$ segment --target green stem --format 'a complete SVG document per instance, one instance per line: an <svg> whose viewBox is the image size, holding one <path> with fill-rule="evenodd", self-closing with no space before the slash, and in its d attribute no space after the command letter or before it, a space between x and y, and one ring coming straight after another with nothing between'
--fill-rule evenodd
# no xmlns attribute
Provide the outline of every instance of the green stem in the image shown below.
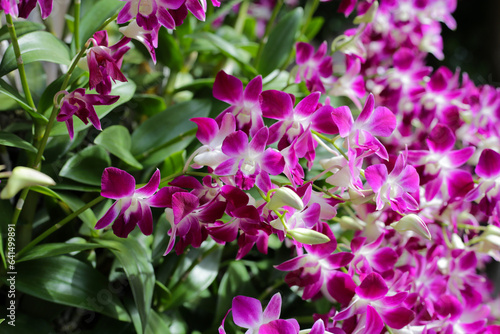
<svg viewBox="0 0 500 334"><path fill-rule="evenodd" d="M284 2L283 0L278 0L274 8L270 18L266 26L265 32L260 41L258 50L256 58L254 63L256 68L257 68L261 59L262 54L264 46L266 42L274 22Z"/></svg>
<svg viewBox="0 0 500 334"><path fill-rule="evenodd" d="M306 20L303 25L301 31L301 35L304 35L306 30L309 25L316 10L319 5L320 1L321 0L315 0L311 2L309 0L306 5L305 12Z"/></svg>
<svg viewBox="0 0 500 334"><path fill-rule="evenodd" d="M234 28L238 35L242 33L246 19L249 6L250 2L249 0L244 0L240 6L237 19L235 24L235 28Z"/></svg>
<svg viewBox="0 0 500 334"><path fill-rule="evenodd" d="M17 254L17 258L31 249L43 240L59 229L85 211L90 208L101 202L106 198L99 196L68 216L57 223L36 238L32 241Z"/></svg>
<svg viewBox="0 0 500 334"><path fill-rule="evenodd" d="M80 50L80 18L81 0L75 0L74 5L74 34L75 46L76 50Z"/></svg>
<svg viewBox="0 0 500 334"><path fill-rule="evenodd" d="M32 110L36 112L36 108L30 92L26 74L19 44L12 18L11 14L7 14L6 19L7 25L15 55L17 61L17 65L24 93L27 101Z"/></svg>

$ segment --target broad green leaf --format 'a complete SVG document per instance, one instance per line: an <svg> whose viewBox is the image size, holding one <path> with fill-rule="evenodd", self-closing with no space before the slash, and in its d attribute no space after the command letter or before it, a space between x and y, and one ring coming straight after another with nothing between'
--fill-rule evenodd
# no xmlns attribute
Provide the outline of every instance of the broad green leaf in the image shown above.
<svg viewBox="0 0 500 334"><path fill-rule="evenodd" d="M150 117L160 112L164 111L167 107L164 99L156 95L150 94L136 94L129 103L129 106L135 111L141 114L141 115L145 115Z"/></svg>
<svg viewBox="0 0 500 334"><path fill-rule="evenodd" d="M168 33L167 29L161 27L159 31L158 40L158 47L156 53L158 62L168 67L172 70L177 72L181 70L183 66L184 62L184 58L179 48L179 44L172 35Z"/></svg>
<svg viewBox="0 0 500 334"><path fill-rule="evenodd" d="M249 295L255 295L255 289L251 284L250 276L244 264L239 261L232 261L230 264L220 283L217 296L217 307L215 317L215 321L218 321L223 318L228 309L231 308L232 299L238 294Z"/></svg>
<svg viewBox="0 0 500 334"><path fill-rule="evenodd" d="M37 152L37 150L33 145L17 136L11 133L7 132L0 132L0 145L15 147L35 153Z"/></svg>
<svg viewBox="0 0 500 334"><path fill-rule="evenodd" d="M257 66L258 72L264 76L266 76L276 69L282 67L292 51L294 46L295 39L299 29L303 14L303 10L299 7L284 16L272 30L264 47L261 58Z"/></svg>
<svg viewBox="0 0 500 334"><path fill-rule="evenodd" d="M132 146L131 151L136 157L139 155L144 158L151 154L156 150L167 147L171 142L175 142L187 132L196 128L195 124L188 119L195 117L207 117L211 108L211 102L208 100L192 100L187 102L177 104L154 116L144 122L136 129L132 135ZM165 155L160 161L166 157Z"/></svg>
<svg viewBox="0 0 500 334"><path fill-rule="evenodd" d="M6 319L4 324L1 327L1 333L4 334L35 333L51 333L53 330L49 320L37 318L30 315L29 316L23 313L18 311L15 316L15 326L10 325L7 323L13 321L8 318Z"/></svg>
<svg viewBox="0 0 500 334"><path fill-rule="evenodd" d="M191 249L179 264L177 269L172 278L171 282L168 286L172 293L172 297L166 307L168 309L176 307L182 304L192 302L199 297L200 293L208 288L216 278L219 270L220 261L222 253L222 248L213 241L205 241L199 249Z"/></svg>
<svg viewBox="0 0 500 334"><path fill-rule="evenodd" d="M161 175L165 176L172 175L176 173L181 172L184 166L185 160L186 151L184 150L175 153L166 158L160 168Z"/></svg>
<svg viewBox="0 0 500 334"><path fill-rule="evenodd" d="M155 276L154 269L151 263L151 259L144 245L136 239L130 237L126 239L119 239L109 232L100 239L95 239L94 241L104 246L109 247L111 252L115 255L125 272L130 283L134 298L140 317L143 331L145 330L149 318L155 282Z"/></svg>
<svg viewBox="0 0 500 334"><path fill-rule="evenodd" d="M86 42L106 20L118 12L118 11L125 3L121 1L117 0L101 0L97 2L89 4L88 10L83 11L85 5L85 1L82 1L82 10L83 16L80 23L80 45L83 46Z"/></svg>
<svg viewBox="0 0 500 334"><path fill-rule="evenodd" d="M14 27L18 38L23 35L31 32L41 30L45 30L45 26L44 24L28 21L17 21L15 22L14 23ZM10 34L8 30L8 26L6 25L1 28L0 29L0 41L10 39Z"/></svg>
<svg viewBox="0 0 500 334"><path fill-rule="evenodd" d="M102 248L104 246L94 243L86 243L82 244L74 243L50 243L46 244L38 245L22 255L21 257L16 259L16 262L19 263L25 261L56 256L66 254L73 252L78 252L86 250L98 248Z"/></svg>
<svg viewBox="0 0 500 334"><path fill-rule="evenodd" d="M44 118L44 117L31 110L31 108L23 97L19 94L15 88L11 86L6 82L4 80L0 79L0 93L2 93L14 100L24 109L28 111L32 117ZM49 121L45 119L45 123Z"/></svg>
<svg viewBox="0 0 500 334"><path fill-rule="evenodd" d="M110 159L105 149L97 145L88 147L78 153L67 161L60 171L59 175L85 184L100 186L102 173L106 167L110 167L111 163Z"/></svg>
<svg viewBox="0 0 500 334"><path fill-rule="evenodd" d="M16 287L18 291L49 301L65 305L77 307L104 314L122 321L130 321L130 318L117 296L113 293L107 280L101 273L87 264L71 257L65 256L59 256L57 257L43 258L27 262L21 262L16 265L17 274L16 279Z"/></svg>
<svg viewBox="0 0 500 334"><path fill-rule="evenodd" d="M62 201L62 198L56 192L49 188L42 186L33 186L29 188L31 189L29 190L37 192L39 193Z"/></svg>
<svg viewBox="0 0 500 334"><path fill-rule="evenodd" d="M127 128L123 126L119 125L115 125L107 128L98 135L94 141L94 143L101 146L111 153L119 158L131 166L138 169L142 169L142 165L136 160L130 152L131 142L130 134Z"/></svg>
<svg viewBox="0 0 500 334"><path fill-rule="evenodd" d="M62 200L73 212L77 210L86 205L86 203L78 197L72 194L62 192L58 194ZM78 216L89 228L94 228L97 222L97 219L93 211L89 208L83 212Z"/></svg>
<svg viewBox="0 0 500 334"><path fill-rule="evenodd" d="M305 30L305 34L307 38L308 41L312 40L318 33L321 29L325 21L324 17L319 16L317 17L312 18L307 27Z"/></svg>
<svg viewBox="0 0 500 334"><path fill-rule="evenodd" d="M113 87L110 95L119 95L120 97L117 102L111 105L95 106L95 109L97 114L101 120L102 124L102 118L104 117L114 109L119 106L127 102L131 99L135 92L136 86L133 82L129 80L128 82L117 82ZM67 128L64 122L58 122L54 126L51 132L51 136L66 135L68 136ZM79 119L77 117L73 117L75 134L80 131L91 126L91 123L85 124ZM89 93L88 91L85 93Z"/></svg>
<svg viewBox="0 0 500 334"><path fill-rule="evenodd" d="M65 44L53 35L44 31L35 31L22 36L18 39L24 65L25 64L42 61L46 61L65 65L69 65L71 61L69 50ZM7 49L0 64L0 77L12 71L17 68L17 63L12 44Z"/></svg>

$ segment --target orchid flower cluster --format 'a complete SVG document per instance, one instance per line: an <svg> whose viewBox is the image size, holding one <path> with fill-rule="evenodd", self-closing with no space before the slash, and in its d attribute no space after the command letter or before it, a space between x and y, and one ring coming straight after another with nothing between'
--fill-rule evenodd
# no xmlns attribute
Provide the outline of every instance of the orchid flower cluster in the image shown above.
<svg viewBox="0 0 500 334"><path fill-rule="evenodd" d="M190 119L197 127L196 137L200 144L187 159L182 173L162 187L160 170L154 171L148 183L138 189L133 175L116 167L107 167L102 175L101 196L115 201L97 223L96 230L112 226L113 233L124 239L138 226L143 235L151 235L155 229L151 208L161 208L170 226L165 256L173 251L179 256L210 238L219 244L237 243L236 259L242 259L254 248L267 255L270 237L280 240L291 258L274 266L283 273L285 283L304 300L327 299L331 311L313 315L313 325L302 330L296 319L281 319L281 294L274 294L263 312L260 300L247 296L236 296L218 331L224 334L229 313L235 325L253 333L369 334L374 333L500 333L498 299L493 297L493 286L482 270L491 260L500 261L500 90L488 85L476 86L466 74L443 67L434 70L424 62L429 54L442 60L441 22L453 30L457 26L452 16L457 0L342 1L339 10L347 16L356 12L355 27L332 41L330 48L326 41L317 47L301 41L295 45L296 57L289 81L308 87L304 97L284 90L265 89L265 79L258 75L245 83L228 71L217 72L212 91L214 98L228 105L216 118L198 117ZM84 88L59 92L55 99L60 111L56 120L66 123L70 137L74 138L73 115L101 130L94 106L114 104L120 97L111 94L114 81L127 81L120 68L131 38L144 43L155 63L159 28L176 29L189 13L203 21L208 7L205 0L127 0L116 19L124 38L110 46L106 30L95 33L88 43L83 66L89 71L89 95ZM0 10L24 17L34 6L34 1L1 1ZM39 1L44 18L51 12L51 1ZM267 6L272 1L258 1L252 7ZM221 4L212 0L213 7Z"/></svg>

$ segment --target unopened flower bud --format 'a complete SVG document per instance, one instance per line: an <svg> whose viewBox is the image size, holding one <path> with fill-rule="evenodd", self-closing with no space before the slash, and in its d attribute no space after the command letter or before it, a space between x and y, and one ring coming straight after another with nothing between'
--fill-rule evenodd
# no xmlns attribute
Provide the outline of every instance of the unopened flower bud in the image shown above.
<svg viewBox="0 0 500 334"><path fill-rule="evenodd" d="M285 206L291 207L299 210L303 210L304 206L302 200L292 189L285 187L281 187L274 193L272 197L267 206L271 210L277 210Z"/></svg>
<svg viewBox="0 0 500 334"><path fill-rule="evenodd" d="M304 244L314 245L315 244L322 244L330 241L329 237L317 231L303 228L297 228L288 231L288 234L294 238L297 241Z"/></svg>
<svg viewBox="0 0 500 334"><path fill-rule="evenodd" d="M486 228L486 232L485 230L484 234L489 235L494 235L500 237L500 228L496 226L492 225L488 225Z"/></svg>
<svg viewBox="0 0 500 334"><path fill-rule="evenodd" d="M390 224L394 229L400 233L406 231L412 231L416 233L421 236L431 240L431 236L429 231L424 221L420 217L415 214L409 214L400 219L400 221Z"/></svg>
<svg viewBox="0 0 500 334"><path fill-rule="evenodd" d="M362 15L356 16L353 22L354 24L367 23L371 23L375 17L376 13L378 9L379 5L378 1L374 1L373 3L367 11Z"/></svg>
<svg viewBox="0 0 500 334"><path fill-rule="evenodd" d="M340 227L344 230L362 230L366 225L366 223L361 220L357 218L353 218L349 216L344 216L339 219L339 221Z"/></svg>
<svg viewBox="0 0 500 334"><path fill-rule="evenodd" d="M8 180L7 184L0 194L0 199L8 199L14 197L21 189L32 186L39 185L44 186L55 185L55 181L47 175L40 172L34 169L20 166L14 168L10 177Z"/></svg>
<svg viewBox="0 0 500 334"><path fill-rule="evenodd" d="M465 249L465 245L462 240L460 236L459 236L455 233L454 233L451 238L451 244L452 244L454 249Z"/></svg>

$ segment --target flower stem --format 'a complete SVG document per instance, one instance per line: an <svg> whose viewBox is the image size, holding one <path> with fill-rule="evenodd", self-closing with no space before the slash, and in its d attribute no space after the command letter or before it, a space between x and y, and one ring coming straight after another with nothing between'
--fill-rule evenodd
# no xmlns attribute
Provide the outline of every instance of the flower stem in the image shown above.
<svg viewBox="0 0 500 334"><path fill-rule="evenodd" d="M74 5L74 36L73 36L75 43L75 48L76 50L80 50L80 18L81 0L75 0Z"/></svg>
<svg viewBox="0 0 500 334"><path fill-rule="evenodd" d="M106 198L99 196L82 207L55 224L40 235L32 241L17 254L17 258L18 258L50 235L62 227L67 223L71 221L79 215L88 209L94 206Z"/></svg>
<svg viewBox="0 0 500 334"><path fill-rule="evenodd" d="M240 34L243 32L244 25L246 20L248 10L250 2L249 0L244 0L241 4L239 10L237 19L234 28L237 33Z"/></svg>
<svg viewBox="0 0 500 334"><path fill-rule="evenodd" d="M17 61L17 65L24 93L27 101L32 110L36 112L36 108L33 100L31 94L28 83L23 61L22 59L21 52L17 36L11 15L7 13L6 18L7 25L15 55Z"/></svg>

